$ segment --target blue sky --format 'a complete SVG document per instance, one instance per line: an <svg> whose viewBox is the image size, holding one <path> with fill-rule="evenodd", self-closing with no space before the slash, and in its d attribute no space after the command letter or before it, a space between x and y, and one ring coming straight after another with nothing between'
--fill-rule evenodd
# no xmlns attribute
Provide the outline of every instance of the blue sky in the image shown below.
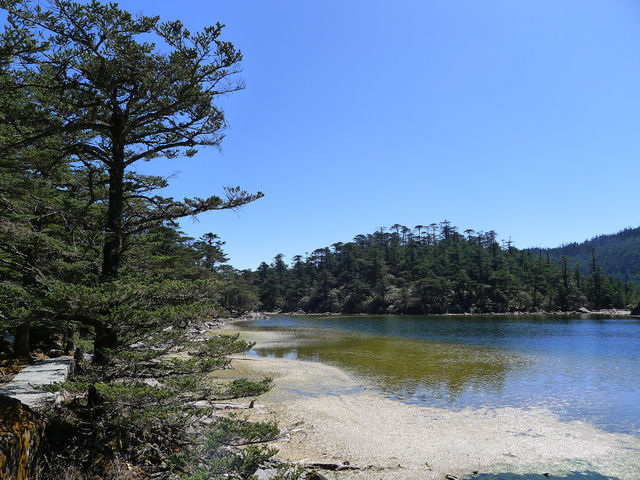
<svg viewBox="0 0 640 480"><path fill-rule="evenodd" d="M462 229L497 230L500 239L511 237L517 247L552 246L640 225L638 202L640 138L640 3L634 0L376 1L371 0L259 1L240 0L161 2L129 0L119 4L130 11L182 20L192 31L217 21L227 24L225 36L244 52L243 73L246 89L223 100L229 126L222 151L202 150L194 159L160 160L144 165L144 172L174 176L165 194L177 197L219 194L223 185L239 185L251 191L263 190L266 197L236 212L214 212L181 222L183 230L194 237L211 230L223 238L233 266L253 269L279 252L291 257L397 223L411 227L447 219Z"/></svg>

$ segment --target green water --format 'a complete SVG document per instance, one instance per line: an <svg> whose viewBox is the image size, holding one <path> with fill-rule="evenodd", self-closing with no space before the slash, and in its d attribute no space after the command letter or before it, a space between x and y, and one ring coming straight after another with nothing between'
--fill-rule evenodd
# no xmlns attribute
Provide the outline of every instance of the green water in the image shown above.
<svg viewBox="0 0 640 480"><path fill-rule="evenodd" d="M241 329L277 331L283 333L281 341L254 348L252 355L310 360L337 366L351 372L365 388L373 388L388 396L402 401L450 408L515 406L548 408L566 420L583 420L609 431L640 435L640 322L635 319L571 317L430 317L296 316L276 316L269 319L238 324Z"/></svg>

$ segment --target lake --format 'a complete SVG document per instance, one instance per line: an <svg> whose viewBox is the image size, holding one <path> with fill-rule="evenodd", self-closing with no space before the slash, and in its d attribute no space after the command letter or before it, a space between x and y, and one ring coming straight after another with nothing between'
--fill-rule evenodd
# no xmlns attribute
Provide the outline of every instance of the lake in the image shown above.
<svg viewBox="0 0 640 480"><path fill-rule="evenodd" d="M267 319L237 323L238 329L276 331L282 333L281 340L254 348L249 354L264 357L292 358L323 363L338 367L352 374L365 389L372 388L389 397L404 402L458 409L468 407L546 407L563 419L587 421L606 431L640 436L640 320L620 317L554 316L302 316L277 315Z"/></svg>

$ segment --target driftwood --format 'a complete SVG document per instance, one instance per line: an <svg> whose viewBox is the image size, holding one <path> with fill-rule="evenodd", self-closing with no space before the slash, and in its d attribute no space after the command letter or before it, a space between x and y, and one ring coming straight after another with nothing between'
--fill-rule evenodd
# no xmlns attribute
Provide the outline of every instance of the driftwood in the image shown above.
<svg viewBox="0 0 640 480"><path fill-rule="evenodd" d="M200 400L201 401L192 402L191 405L198 408L212 408L218 410L236 410L251 409L257 406L253 400L249 403L225 402L214 402L210 401Z"/></svg>
<svg viewBox="0 0 640 480"><path fill-rule="evenodd" d="M222 410L235 409L250 409L254 407L253 402L248 404L243 403L227 402L211 402L210 405L213 408Z"/></svg>
<svg viewBox="0 0 640 480"><path fill-rule="evenodd" d="M298 465L304 468L325 470L334 471L359 470L369 467L364 467L352 465L347 461L341 463L323 462L308 462L298 463Z"/></svg>
<svg viewBox="0 0 640 480"><path fill-rule="evenodd" d="M303 421L299 421L294 424L290 427L282 430L280 433L273 441L282 441L287 442L291 439L291 434L295 433L304 429L305 428L301 426L305 423Z"/></svg>

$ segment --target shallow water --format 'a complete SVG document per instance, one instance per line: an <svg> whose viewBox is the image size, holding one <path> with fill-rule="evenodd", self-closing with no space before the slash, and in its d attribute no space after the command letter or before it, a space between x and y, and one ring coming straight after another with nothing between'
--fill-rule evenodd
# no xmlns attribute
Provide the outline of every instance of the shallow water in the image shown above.
<svg viewBox="0 0 640 480"><path fill-rule="evenodd" d="M236 324L241 329L278 331L283 334L280 341L259 345L251 351L252 355L316 361L340 367L355 375L365 387L373 388L386 395L406 402L453 408L514 406L519 407L546 407L566 420L584 420L608 431L640 435L640 320L624 318L556 317L526 316L508 317L364 316L275 316L269 319Z"/></svg>
<svg viewBox="0 0 640 480"><path fill-rule="evenodd" d="M573 472L565 474L561 476L538 474L514 474L510 473L490 474L485 474L473 475L465 477L464 480L616 480L615 477L605 476L595 472L586 471L588 472Z"/></svg>

